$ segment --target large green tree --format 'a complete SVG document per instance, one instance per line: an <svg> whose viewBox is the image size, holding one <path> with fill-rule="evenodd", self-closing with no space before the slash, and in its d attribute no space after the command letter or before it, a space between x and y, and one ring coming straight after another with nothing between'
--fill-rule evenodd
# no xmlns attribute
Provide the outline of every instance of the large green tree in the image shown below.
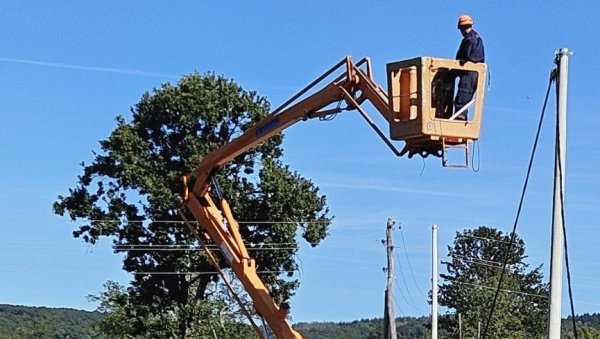
<svg viewBox="0 0 600 339"><path fill-rule="evenodd" d="M442 319L443 326L451 333L457 333L457 313L462 315L462 332L464 337L476 337L479 323L483 330L490 312L505 256L511 236L491 227L481 226L476 229L457 232L453 245L448 247L449 260L444 262L447 273L439 275L444 281L439 287L439 303L452 311ZM525 263L525 243L516 235L509 254L505 273L496 305L487 334L489 338L541 338L546 330L546 318L549 291L548 284L542 283L541 265L533 269L529 269L529 265Z"/></svg>
<svg viewBox="0 0 600 339"><path fill-rule="evenodd" d="M205 155L235 138L269 113L269 101L253 92L245 91L233 81L221 76L194 73L183 77L176 85L168 84L145 94L131 110L131 122L117 115L117 125L108 138L100 142L100 149L90 164L82 163L83 170L76 185L54 203L55 214L66 215L78 225L73 235L93 244L105 237L124 251L123 270L134 274L121 309L130 320L127 325L131 335L148 336L151 329L143 319L158 317L163 321L176 313L176 336L184 337L203 322L201 312L194 311L202 303L215 302L211 288L218 279L217 275L201 273L215 271L202 251L160 251L155 246L198 246L197 242L179 219L177 211L182 202L182 175L192 172ZM281 162L283 136L279 135L242 154L214 174L239 221L251 221L242 224L241 232L245 240L254 244L258 272L277 301L284 302L292 296L299 283L293 272L299 268L294 256L298 251L297 232L314 247L325 237L330 220L325 198L313 183L292 170ZM221 258L221 267L227 267L226 261ZM117 300L123 296L112 294Z"/></svg>

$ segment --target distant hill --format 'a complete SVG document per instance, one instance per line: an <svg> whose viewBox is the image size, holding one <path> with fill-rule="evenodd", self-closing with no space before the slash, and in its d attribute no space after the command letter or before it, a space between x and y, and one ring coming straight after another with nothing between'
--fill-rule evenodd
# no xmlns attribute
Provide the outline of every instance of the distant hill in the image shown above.
<svg viewBox="0 0 600 339"><path fill-rule="evenodd" d="M97 322L102 319L103 315L99 312L91 312L73 309L18 306L0 304L0 338L7 339L19 338L52 339L73 339L106 338L97 334L94 329Z"/></svg>
<svg viewBox="0 0 600 339"><path fill-rule="evenodd" d="M299 323L293 326L304 335L307 339L337 339L341 338L348 339L362 339L369 338L378 339L383 337L383 320L381 318L363 319L357 321L336 323L332 322L321 322ZM429 331L424 325L428 323L429 317L401 317L396 319L397 331L398 338L417 339L425 338Z"/></svg>
<svg viewBox="0 0 600 339"><path fill-rule="evenodd" d="M336 339L340 338L349 339L376 339L383 338L383 319L379 318L365 319L349 322L320 322L298 323L293 326L304 335L306 339ZM424 339L431 338L429 327L429 317L424 316L420 317L401 317L396 319L397 331L398 338L409 339ZM600 314L585 314L576 316L576 321L579 331L583 328L592 328L600 331ZM566 319L563 319L563 339L574 338L572 335L568 337L567 332L572 331L572 322L570 316ZM448 337L447 335L440 333L440 338L444 338ZM595 339L600 337L593 335L586 339L594 338Z"/></svg>

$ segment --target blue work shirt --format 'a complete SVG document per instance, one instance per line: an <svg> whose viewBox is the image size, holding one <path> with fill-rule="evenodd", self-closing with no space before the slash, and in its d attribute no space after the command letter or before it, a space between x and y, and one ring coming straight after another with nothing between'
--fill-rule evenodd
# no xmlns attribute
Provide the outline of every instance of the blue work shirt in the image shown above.
<svg viewBox="0 0 600 339"><path fill-rule="evenodd" d="M457 50L456 59L459 60L468 61L476 63L481 62L485 62L484 45L481 37L475 30L471 30L462 40L458 52Z"/></svg>

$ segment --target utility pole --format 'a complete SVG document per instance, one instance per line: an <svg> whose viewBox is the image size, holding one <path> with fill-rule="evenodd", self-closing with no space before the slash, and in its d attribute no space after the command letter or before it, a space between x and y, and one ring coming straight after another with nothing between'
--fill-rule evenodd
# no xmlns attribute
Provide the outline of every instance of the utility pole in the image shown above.
<svg viewBox="0 0 600 339"><path fill-rule="evenodd" d="M550 291L548 337L550 339L560 339L561 335L561 314L563 267L564 248L563 225L563 200L565 184L566 140L567 89L568 75L568 57L571 54L567 48L563 48L556 52L555 62L558 66L557 85L557 133L556 140L558 147L555 153L553 217L552 230Z"/></svg>
<svg viewBox="0 0 600 339"><path fill-rule="evenodd" d="M436 224L433 224L432 227L432 299L431 322L432 326L431 331L431 339L438 339L438 282L437 247L437 234L438 228Z"/></svg>
<svg viewBox="0 0 600 339"><path fill-rule="evenodd" d="M386 234L387 267L387 285L385 293L384 329L384 339L397 339L395 319L394 308L393 288L394 286L393 282L394 278L393 251L394 248L392 238L392 233L395 222L389 217L387 221Z"/></svg>

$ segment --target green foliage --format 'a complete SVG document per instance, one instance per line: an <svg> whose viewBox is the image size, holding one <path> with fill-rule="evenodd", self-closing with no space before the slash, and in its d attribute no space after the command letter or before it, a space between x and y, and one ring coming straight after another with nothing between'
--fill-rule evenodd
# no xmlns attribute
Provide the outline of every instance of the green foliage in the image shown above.
<svg viewBox="0 0 600 339"><path fill-rule="evenodd" d="M336 323L330 322L322 322L300 323L293 326L306 337L304 338L317 339L336 339L340 338L349 339L378 339L383 337L383 319L379 318L373 319L362 319L357 321ZM396 319L397 334L398 338L403 338L412 339L410 338L420 339L425 337L429 330L423 326L430 319L427 317L400 317Z"/></svg>
<svg viewBox="0 0 600 339"><path fill-rule="evenodd" d="M89 312L77 310L60 308L30 307L6 305L0 305L0 338L7 339L40 339L95 338L106 338L96 330L96 326L103 316L98 312Z"/></svg>
<svg viewBox="0 0 600 339"><path fill-rule="evenodd" d="M579 326L577 329L577 334L578 334L577 338L586 339L600 339L600 330L596 328L585 326ZM563 331L561 338L568 339L574 339L575 337L572 330L572 326L569 331Z"/></svg>
<svg viewBox="0 0 600 339"><path fill-rule="evenodd" d="M294 328L302 333L306 338L315 339L336 339L340 338L349 339L365 339L363 338L376 339L383 338L383 319L379 318L373 319L362 319L357 321L336 323L332 322L321 322L299 323L294 325ZM397 332L397 338L418 339L426 339L431 338L430 325L430 317L402 317L396 318ZM600 339L600 314L584 314L575 317L578 325L578 338L583 339ZM531 336L522 332L515 334L504 332L500 335L495 334L488 337L491 338L542 338L546 336L546 331L545 327L541 334L536 336ZM572 332L571 320L568 318L562 320L563 331L562 338L567 339L575 338ZM449 334L442 329L439 330L439 338L456 338L456 336ZM472 335L463 331L463 338L477 338L477 335Z"/></svg>
<svg viewBox="0 0 600 339"><path fill-rule="evenodd" d="M600 339L600 314L587 314L575 316L575 320L577 328L578 338L589 339ZM562 337L566 339L570 339L574 338L572 320L571 315L565 319L562 320Z"/></svg>
<svg viewBox="0 0 600 339"><path fill-rule="evenodd" d="M138 331L138 327L144 329L144 338L175 338L181 336L181 319L187 319L185 338L255 338L256 334L251 327L242 323L239 318L224 301L213 298L198 300L168 312L158 313L151 312L143 305L132 304L124 287L115 282L109 281L105 286L105 290L98 296L89 296L90 300L100 303L99 310L106 315L98 324L99 330L110 337L120 338L137 337L141 335L132 335Z"/></svg>
<svg viewBox="0 0 600 339"><path fill-rule="evenodd" d="M448 246L450 260L444 263L448 273L439 275L446 281L439 288L439 304L455 311L439 321L445 329L456 334L458 329L457 314L460 313L462 317L462 332L464 337L476 337L479 321L483 329L490 312L510 237L493 228L482 226L474 230L466 230L461 233L457 233L453 246ZM515 240L509 255L506 271L488 333L490 338L541 338L546 331L546 316L548 305L549 288L547 284L542 283L541 265L532 270L528 270L528 265L524 263L525 255L525 243L516 235Z"/></svg>
<svg viewBox="0 0 600 339"><path fill-rule="evenodd" d="M121 115L117 117L117 125L108 138L100 142L100 148L91 164L84 165L76 187L69 190L69 195L59 197L54 204L55 213L68 216L79 225L73 235L93 244L105 237L126 248L123 269L128 272L213 272L214 268L201 251L140 251L132 247L140 245L198 245L183 223L164 222L178 220L177 209L181 203L181 176L193 171L205 155L235 138L269 113L268 101L253 92L245 91L232 81L213 74L191 74L182 78L177 85L166 84L150 93L145 93L132 111L132 121L127 123ZM311 182L280 162L282 135L272 138L237 157L214 174L229 201L235 215L239 220L270 221L275 222L243 224L241 232L245 240L257 244L286 243L290 249L275 251L257 251L256 262L260 271L279 272L261 275L273 296L280 301L288 301L299 284L293 273L299 267L294 258L298 248L296 233L300 228L304 238L315 247L326 235L330 220L325 199ZM135 335L148 336L153 324L140 319L157 319L160 323L166 315L178 317L177 336L184 337L193 331L201 315L193 310L207 300L207 291L219 278L214 274L135 274L123 300L104 294L105 300L129 306L122 312L135 312L135 316L119 330ZM221 266L227 268L227 262L221 258ZM116 293L109 284L107 293Z"/></svg>

